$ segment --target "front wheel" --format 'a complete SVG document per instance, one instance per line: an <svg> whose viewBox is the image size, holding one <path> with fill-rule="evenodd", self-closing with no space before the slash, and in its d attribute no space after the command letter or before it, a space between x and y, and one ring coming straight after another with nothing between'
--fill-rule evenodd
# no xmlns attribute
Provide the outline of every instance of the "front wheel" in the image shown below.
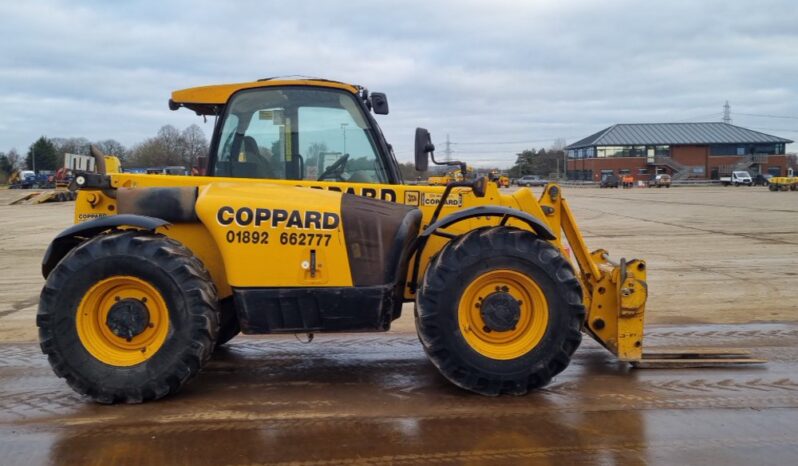
<svg viewBox="0 0 798 466"><path fill-rule="evenodd" d="M100 235L83 243L64 257L50 274L41 295L37 319L41 347L56 374L64 378L75 391L102 403L136 403L157 399L177 391L199 372L212 353L219 329L219 314L216 290L207 271L199 260L181 244L162 235L130 230Z"/></svg>
<svg viewBox="0 0 798 466"><path fill-rule="evenodd" d="M585 315L580 285L570 264L554 246L526 231L504 227L494 227L472 231L449 243L429 266L417 297L416 326L424 350L432 362L447 379L462 388L485 395L513 394L521 395L532 389L543 386L568 366L571 356L581 342L581 330Z"/></svg>

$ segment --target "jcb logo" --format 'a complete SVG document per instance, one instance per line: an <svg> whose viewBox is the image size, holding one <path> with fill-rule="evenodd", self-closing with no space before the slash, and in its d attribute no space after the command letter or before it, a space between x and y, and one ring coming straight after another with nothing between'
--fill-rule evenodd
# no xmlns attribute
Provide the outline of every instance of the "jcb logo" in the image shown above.
<svg viewBox="0 0 798 466"><path fill-rule="evenodd" d="M404 197L404 203L405 205L409 205L418 206L419 204L419 200L420 196L418 191L406 191Z"/></svg>

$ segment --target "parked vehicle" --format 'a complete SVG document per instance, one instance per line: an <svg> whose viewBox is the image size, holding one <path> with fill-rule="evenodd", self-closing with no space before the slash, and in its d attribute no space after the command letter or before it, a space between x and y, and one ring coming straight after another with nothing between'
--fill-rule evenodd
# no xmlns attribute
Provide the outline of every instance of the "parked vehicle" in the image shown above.
<svg viewBox="0 0 798 466"><path fill-rule="evenodd" d="M621 184L623 188L630 188L634 187L634 177L631 175L625 175L621 177Z"/></svg>
<svg viewBox="0 0 798 466"><path fill-rule="evenodd" d="M620 180L616 175L612 174L603 174L600 183L600 188L618 188L620 184Z"/></svg>
<svg viewBox="0 0 798 466"><path fill-rule="evenodd" d="M733 185L736 186L745 185L750 186L753 184L753 180L750 174L746 171L733 171L730 176L720 177L721 183L725 186Z"/></svg>
<svg viewBox="0 0 798 466"><path fill-rule="evenodd" d="M175 175L179 175L183 176L188 174L184 166L168 166L164 167L156 167L146 168L146 174L152 174Z"/></svg>
<svg viewBox="0 0 798 466"><path fill-rule="evenodd" d="M50 188L55 187L54 175L49 171L41 171L38 174L30 170L20 170L11 175L9 189L33 189Z"/></svg>
<svg viewBox="0 0 798 466"><path fill-rule="evenodd" d="M654 187L660 188L663 187L670 188L672 181L671 175L665 174L657 174L654 179L649 180L647 184L649 188Z"/></svg>
<svg viewBox="0 0 798 466"><path fill-rule="evenodd" d="M531 187L532 186L544 186L548 184L548 180L542 178L538 175L526 175L516 180L516 185L519 186Z"/></svg>
<svg viewBox="0 0 798 466"><path fill-rule="evenodd" d="M798 190L798 177L790 176L785 177L773 177L769 180L768 189L771 191L794 191Z"/></svg>
<svg viewBox="0 0 798 466"><path fill-rule="evenodd" d="M773 175L767 174L758 174L753 177L753 185L756 186L768 186L770 182L770 181L773 177Z"/></svg>

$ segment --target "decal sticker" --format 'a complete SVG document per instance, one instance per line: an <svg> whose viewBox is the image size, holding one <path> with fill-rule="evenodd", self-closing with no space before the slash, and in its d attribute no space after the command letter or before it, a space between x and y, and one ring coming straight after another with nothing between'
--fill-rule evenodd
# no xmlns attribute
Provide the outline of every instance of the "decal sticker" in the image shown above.
<svg viewBox="0 0 798 466"><path fill-rule="evenodd" d="M442 194L436 193L423 193L422 198L422 206L437 206L441 202ZM463 203L462 198L462 194L458 193L456 196L450 195L446 198L445 207L462 207Z"/></svg>
<svg viewBox="0 0 798 466"><path fill-rule="evenodd" d="M224 227L234 225L244 227L251 225L257 227L286 228L301 229L336 230L340 224L340 216L333 212L322 212L311 210L306 211L262 208L241 207L236 209L230 206L221 206L217 213L217 222Z"/></svg>
<svg viewBox="0 0 798 466"><path fill-rule="evenodd" d="M404 195L404 204L408 205L419 206L419 200L420 196L418 191L406 191Z"/></svg>
<svg viewBox="0 0 798 466"><path fill-rule="evenodd" d="M78 214L78 220L79 222L83 222L99 218L105 217L108 215L104 213L80 213L82 214Z"/></svg>

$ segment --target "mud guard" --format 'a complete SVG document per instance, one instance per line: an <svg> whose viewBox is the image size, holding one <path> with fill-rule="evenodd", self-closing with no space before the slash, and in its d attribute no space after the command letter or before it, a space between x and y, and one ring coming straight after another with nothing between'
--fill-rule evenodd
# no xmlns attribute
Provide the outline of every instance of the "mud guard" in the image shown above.
<svg viewBox="0 0 798 466"><path fill-rule="evenodd" d="M478 206L456 212L436 221L430 225L419 235L413 251L414 259L412 278L408 285L413 293L417 292L421 258L423 250L430 236L435 235L443 236L451 239L455 236L438 231L462 221L477 217L502 217L501 225L505 224L507 220L512 218L525 222L533 231L539 237L546 240L553 240L557 237L544 222L525 212L505 206Z"/></svg>
<svg viewBox="0 0 798 466"><path fill-rule="evenodd" d="M61 232L49 245L42 262L42 274L45 279L66 254L83 241L109 229L125 226L152 231L159 227L170 225L169 221L153 217L129 214L119 214L100 218L74 225Z"/></svg>
<svg viewBox="0 0 798 466"><path fill-rule="evenodd" d="M525 212L508 207L500 206L479 206L466 209L456 212L436 221L436 222L426 228L420 235L420 237L428 237L435 233L437 230L445 228L461 221L477 217L493 217L514 218L522 221L530 226L536 235L546 240L553 240L557 238L545 223L533 216Z"/></svg>

